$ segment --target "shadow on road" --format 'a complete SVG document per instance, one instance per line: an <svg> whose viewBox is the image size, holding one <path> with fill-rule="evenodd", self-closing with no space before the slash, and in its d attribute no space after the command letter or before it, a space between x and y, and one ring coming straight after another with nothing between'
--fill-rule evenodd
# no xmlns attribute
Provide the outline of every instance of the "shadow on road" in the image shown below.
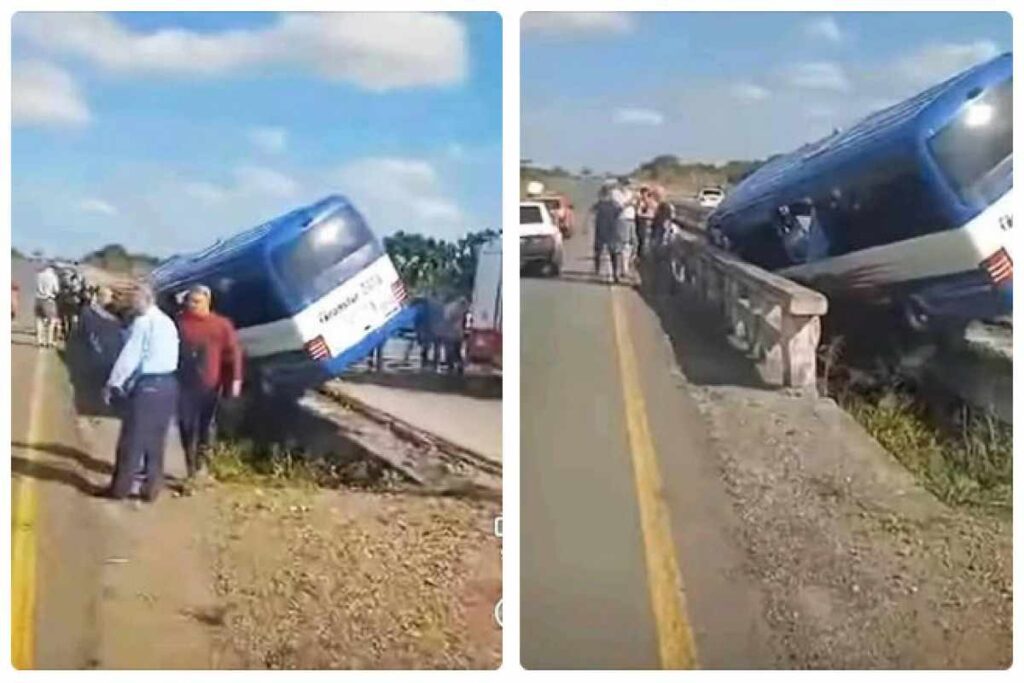
<svg viewBox="0 0 1024 683"><path fill-rule="evenodd" d="M12 455L11 462L12 475L28 477L40 481L54 482L66 485L76 489L82 493L90 496L99 494L103 490L103 486L97 486L80 474L68 468L30 460Z"/></svg>
<svg viewBox="0 0 1024 683"><path fill-rule="evenodd" d="M656 263L647 260L641 267L643 284L636 290L658 317L662 328L671 341L677 363L688 380L694 384L704 386L729 385L764 389L770 387L760 377L752 360L726 342L727 334L721 313L681 291L673 291L670 280L665 272L658 276Z"/></svg>
<svg viewBox="0 0 1024 683"><path fill-rule="evenodd" d="M73 460L86 469L96 473L108 475L114 471L111 463L95 459L90 455L76 448L57 443L28 443L11 441L12 448L31 450Z"/></svg>

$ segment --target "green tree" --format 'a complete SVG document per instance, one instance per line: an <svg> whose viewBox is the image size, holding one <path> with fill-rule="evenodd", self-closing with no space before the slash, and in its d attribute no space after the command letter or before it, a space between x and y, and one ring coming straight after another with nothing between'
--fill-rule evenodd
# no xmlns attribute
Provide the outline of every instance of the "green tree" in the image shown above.
<svg viewBox="0 0 1024 683"><path fill-rule="evenodd" d="M384 239L385 248L403 281L412 295L469 295L472 290L479 246L498 233L488 230L468 234L454 243L413 233L399 232Z"/></svg>

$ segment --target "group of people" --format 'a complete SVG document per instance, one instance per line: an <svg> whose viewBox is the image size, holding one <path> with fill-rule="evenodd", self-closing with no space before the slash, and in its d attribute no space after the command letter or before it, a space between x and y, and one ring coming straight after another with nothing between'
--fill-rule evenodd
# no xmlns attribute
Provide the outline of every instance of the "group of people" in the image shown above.
<svg viewBox="0 0 1024 683"><path fill-rule="evenodd" d="M67 340L73 333L78 321L78 314L81 308L86 305L95 292L88 289L85 280L75 268L65 267L59 269L52 264L46 263L37 274L35 289L36 342L39 347L54 348L60 340ZM16 316L17 297L21 295L16 283L12 282L12 321Z"/></svg>
<svg viewBox="0 0 1024 683"><path fill-rule="evenodd" d="M404 355L404 362L408 363L414 347L419 347L421 369L438 369L443 366L449 374L462 374L465 369L463 347L469 324L470 300L463 295L459 295L447 300L437 296L418 297L411 304L416 313L411 338ZM369 368L378 371L383 370L384 341L374 349L368 359Z"/></svg>
<svg viewBox="0 0 1024 683"><path fill-rule="evenodd" d="M622 280L631 278L635 267L651 248L659 244L670 231L675 214L674 206L666 200L664 189L656 185L644 185L634 188L627 178L605 183L599 191L598 200L591 209L594 216L595 229L594 240L594 275L601 275L603 255L607 252L610 263L613 282L618 283Z"/></svg>
<svg viewBox="0 0 1024 683"><path fill-rule="evenodd" d="M232 321L212 311L212 290L201 284L188 289L181 309L173 319L157 305L153 290L146 283L137 283L132 287L130 305L123 318L113 311L114 293L107 287L89 288L87 300L76 312L75 336L91 385L99 389L99 398L119 414L121 421L113 477L103 495L118 500L130 496L137 483L139 497L149 502L156 500L163 487L164 453L168 430L176 414L185 457L187 474L190 479L201 471L221 397L239 397L242 388L243 353ZM54 316L60 283L55 288L53 268L44 268L37 274L36 293L37 331L46 346L53 344L45 334Z"/></svg>

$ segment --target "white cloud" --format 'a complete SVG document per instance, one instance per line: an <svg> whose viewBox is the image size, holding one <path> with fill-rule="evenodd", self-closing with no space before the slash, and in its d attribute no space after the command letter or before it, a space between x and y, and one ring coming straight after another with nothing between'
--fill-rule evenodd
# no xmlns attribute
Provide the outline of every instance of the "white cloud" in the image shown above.
<svg viewBox="0 0 1024 683"><path fill-rule="evenodd" d="M41 49L79 57L109 72L124 74L162 74L212 77L255 67L300 67L330 80L347 81L376 92L403 87L447 85L463 81L467 73L468 51L465 27L456 19L441 13L339 13L287 14L267 28L202 33L183 29L165 29L147 33L130 30L108 15L96 13L18 13L13 26L15 33Z"/></svg>
<svg viewBox="0 0 1024 683"><path fill-rule="evenodd" d="M205 203L214 203L222 201L226 198L229 192L227 189L205 181L186 182L182 189L188 195Z"/></svg>
<svg viewBox="0 0 1024 683"><path fill-rule="evenodd" d="M800 88L815 90L823 90L841 92L849 91L851 87L849 79L841 66L833 62L808 62L793 65L785 72L785 78L790 85Z"/></svg>
<svg viewBox="0 0 1024 683"><path fill-rule="evenodd" d="M967 68L995 57L999 52L995 43L987 40L979 40L969 43L938 43L928 45L898 61L895 67L897 73L915 86L923 86L939 82Z"/></svg>
<svg viewBox="0 0 1024 683"><path fill-rule="evenodd" d="M268 154L276 154L284 151L287 145L288 137L288 132L285 128L277 127L262 126L250 128L245 134L251 144L261 151Z"/></svg>
<svg viewBox="0 0 1024 683"><path fill-rule="evenodd" d="M845 37L836 20L830 16L826 16L809 20L804 25L804 33L809 37L837 44L843 42Z"/></svg>
<svg viewBox="0 0 1024 683"><path fill-rule="evenodd" d="M771 94L769 90L756 84L747 82L739 82L730 87L730 93L734 98L743 102L752 102L761 101L767 99Z"/></svg>
<svg viewBox="0 0 1024 683"><path fill-rule="evenodd" d="M97 198L88 198L79 203L78 208L82 211L90 213L97 213L109 216L117 215L119 212L115 206L104 200Z"/></svg>
<svg viewBox="0 0 1024 683"><path fill-rule="evenodd" d="M458 204L445 194L439 174L432 164L422 159L387 157L370 157L351 162L336 170L333 179L342 193L349 195L379 233L402 230L435 234L449 238L457 236L464 231L466 216Z"/></svg>
<svg viewBox="0 0 1024 683"><path fill-rule="evenodd" d="M59 67L41 61L15 62L12 69L12 120L14 125L81 126L88 123L91 117L88 107L71 75Z"/></svg>
<svg viewBox="0 0 1024 683"><path fill-rule="evenodd" d="M582 35L621 34L630 32L634 26L632 17L628 13L618 12L547 12L534 11L525 13L521 20L521 28L523 32L531 32L564 35Z"/></svg>
<svg viewBox="0 0 1024 683"><path fill-rule="evenodd" d="M630 125L637 125L658 126L663 124L665 120L664 115L660 112L652 109L636 108L621 108L614 111L613 119L616 123Z"/></svg>
<svg viewBox="0 0 1024 683"><path fill-rule="evenodd" d="M262 195L285 198L292 197L298 193L300 186L297 181L285 174L269 168L258 166L240 166L233 171L237 182L237 187L235 191L245 194Z"/></svg>

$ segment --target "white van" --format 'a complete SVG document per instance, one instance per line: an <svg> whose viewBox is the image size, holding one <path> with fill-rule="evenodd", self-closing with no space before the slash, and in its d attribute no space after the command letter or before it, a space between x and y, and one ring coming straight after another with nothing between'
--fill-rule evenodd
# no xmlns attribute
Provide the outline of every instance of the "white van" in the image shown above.
<svg viewBox="0 0 1024 683"><path fill-rule="evenodd" d="M489 365L500 370L502 365L502 242L500 234L480 246L477 261L472 299L469 312L469 320L466 343L466 357L468 362Z"/></svg>

